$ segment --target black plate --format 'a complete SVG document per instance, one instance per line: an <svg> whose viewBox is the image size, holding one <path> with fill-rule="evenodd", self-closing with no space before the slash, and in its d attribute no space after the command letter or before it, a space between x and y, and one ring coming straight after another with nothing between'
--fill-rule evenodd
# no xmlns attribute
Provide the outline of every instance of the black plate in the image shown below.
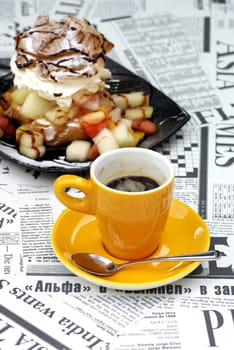
<svg viewBox="0 0 234 350"><path fill-rule="evenodd" d="M137 78L140 82L139 87L133 89L134 91L143 90L150 93L151 99L151 104L154 108L154 113L151 120L158 126L158 132L155 134L147 137L137 146L152 149L167 139L176 132L190 119L190 115L182 108L170 98L147 82L147 81L137 76L125 68L109 58L106 58L106 66L111 70L113 79L130 80ZM75 173L85 171L90 167L92 161L82 162L70 162L65 159L65 147L53 148L48 148L44 157L39 160L34 160L26 157L20 154L14 141L3 137L0 141L0 155L5 158L9 159L28 168L32 168L41 171L59 173ZM1 77L0 78L0 93L2 93L9 89L12 85L13 81L11 72L6 75Z"/></svg>

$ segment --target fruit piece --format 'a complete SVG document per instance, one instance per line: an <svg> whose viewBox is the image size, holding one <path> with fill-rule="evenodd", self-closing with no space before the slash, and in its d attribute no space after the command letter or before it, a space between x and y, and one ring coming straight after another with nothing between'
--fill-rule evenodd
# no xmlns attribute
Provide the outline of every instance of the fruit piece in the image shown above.
<svg viewBox="0 0 234 350"><path fill-rule="evenodd" d="M11 94L12 100L16 103L22 105L24 102L30 90L26 87L21 87L23 88L18 88L14 90Z"/></svg>
<svg viewBox="0 0 234 350"><path fill-rule="evenodd" d="M142 119L140 120L133 120L132 127L135 130L141 131L147 134L153 134L157 132L157 126L151 121L146 119Z"/></svg>
<svg viewBox="0 0 234 350"><path fill-rule="evenodd" d="M28 125L21 125L16 131L16 140L19 145L19 152L29 158L33 159L37 159L41 157L45 154L46 150L46 148L43 144L44 140L43 134L34 130Z"/></svg>
<svg viewBox="0 0 234 350"><path fill-rule="evenodd" d="M12 98L11 97L11 93L8 91L3 94L1 94L0 103L0 105L1 113L5 112L10 106Z"/></svg>
<svg viewBox="0 0 234 350"><path fill-rule="evenodd" d="M113 130L116 126L116 124L114 124L112 120L108 118L108 128L109 130Z"/></svg>
<svg viewBox="0 0 234 350"><path fill-rule="evenodd" d="M108 128L108 123L106 119L96 124L87 123L85 122L81 122L81 125L83 129L85 134L89 137L92 138L96 136L99 132L105 128Z"/></svg>
<svg viewBox="0 0 234 350"><path fill-rule="evenodd" d="M123 94L124 93L114 94L113 93L112 97L116 106L120 108L122 109L120 110L124 110L127 108L132 108L149 105L149 96L147 93L143 92L139 91L141 92L135 92Z"/></svg>
<svg viewBox="0 0 234 350"><path fill-rule="evenodd" d="M124 113L125 118L131 119L131 120L143 118L151 118L151 117L153 113L153 107L151 106L141 106L136 108L126 109Z"/></svg>
<svg viewBox="0 0 234 350"><path fill-rule="evenodd" d="M138 143L144 138L145 134L145 133L141 131L137 131L130 129L129 130L130 134L133 136L134 140L134 145L132 146L137 146Z"/></svg>
<svg viewBox="0 0 234 350"><path fill-rule="evenodd" d="M97 146L99 153L101 154L111 150L119 148L117 143L111 131L110 130L105 128L106 129L101 130L93 139L94 142Z"/></svg>
<svg viewBox="0 0 234 350"><path fill-rule="evenodd" d="M0 115L0 130L2 131L1 134L2 134L1 137L4 135L11 137L13 137L15 136L15 132L16 130L14 126L8 118L2 115Z"/></svg>
<svg viewBox="0 0 234 350"><path fill-rule="evenodd" d="M105 119L106 119L106 117L103 111L95 111L97 112L92 112L85 115L81 117L81 121L84 121L88 123L92 123L95 124Z"/></svg>
<svg viewBox="0 0 234 350"><path fill-rule="evenodd" d="M88 112L96 111L99 107L99 97L97 94L89 92L90 91L85 90L81 90L72 95L74 102L78 105L83 109L86 109L90 111Z"/></svg>
<svg viewBox="0 0 234 350"><path fill-rule="evenodd" d="M112 133L117 142L119 147L127 147L134 146L134 138L129 131L127 125L122 123L123 124L119 124L116 128L112 130Z"/></svg>
<svg viewBox="0 0 234 350"><path fill-rule="evenodd" d="M88 155L91 147L91 142L83 140L74 140L71 144L67 146L66 151L66 156L67 160L72 161L84 161L88 159Z"/></svg>
<svg viewBox="0 0 234 350"><path fill-rule="evenodd" d="M26 146L27 147L41 146L43 144L44 140L43 134L34 130L29 126L25 125L21 125L16 131L16 142L21 145L21 144Z"/></svg>
<svg viewBox="0 0 234 350"><path fill-rule="evenodd" d="M41 157L45 154L46 149L44 145L31 147L28 147L23 144L20 144L19 147L19 152L23 155L29 158L33 159L37 159Z"/></svg>
<svg viewBox="0 0 234 350"><path fill-rule="evenodd" d="M116 124L118 125L125 124L128 129L131 129L132 125L132 120L125 118L121 118L121 120Z"/></svg>
<svg viewBox="0 0 234 350"><path fill-rule="evenodd" d="M108 122L105 116L104 112L100 111L96 111L98 112L89 113L80 118L81 127L83 128L84 132L88 137L92 138L96 136L102 129L107 128L108 128Z"/></svg>
<svg viewBox="0 0 234 350"><path fill-rule="evenodd" d="M96 144L93 144L91 147L87 156L88 160L93 160L97 158L100 154L98 150L98 148Z"/></svg>
<svg viewBox="0 0 234 350"><path fill-rule="evenodd" d="M117 107L113 109L109 114L110 117L113 122L113 123L117 124L116 123L121 120L121 109L118 107Z"/></svg>
<svg viewBox="0 0 234 350"><path fill-rule="evenodd" d="M56 125L60 125L65 124L68 118L68 110L66 109L64 109L58 106L55 107L50 109L45 112L45 116L47 120L48 120Z"/></svg>
<svg viewBox="0 0 234 350"><path fill-rule="evenodd" d="M40 116L44 115L46 111L48 111L52 106L52 102L49 101L41 97L34 91L30 91L25 100L22 106L20 111L22 115L26 118L31 119L35 119Z"/></svg>
<svg viewBox="0 0 234 350"><path fill-rule="evenodd" d="M117 107L121 109L121 111L126 109L128 106L128 102L124 95L125 94L113 94L112 97L116 106Z"/></svg>

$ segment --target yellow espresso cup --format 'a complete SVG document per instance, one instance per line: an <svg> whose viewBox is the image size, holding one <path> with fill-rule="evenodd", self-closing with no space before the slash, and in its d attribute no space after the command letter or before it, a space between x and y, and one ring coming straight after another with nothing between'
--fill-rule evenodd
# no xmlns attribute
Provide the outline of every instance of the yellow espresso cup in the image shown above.
<svg viewBox="0 0 234 350"><path fill-rule="evenodd" d="M57 197L66 207L79 212L83 212L87 214L95 215L105 249L112 255L120 259L129 260L143 258L151 255L158 247L162 233L165 227L167 221L173 193L174 173L174 169L171 163L167 158L156 152L151 150L140 148L121 148L100 155L92 164L90 170L90 180L74 175L63 175L57 178L54 183L54 192ZM110 181L117 178L131 175L148 177L157 182L159 186L152 189L141 192L128 192L111 188L107 186ZM74 197L67 193L67 188L74 188L79 190L85 195L81 198Z"/></svg>

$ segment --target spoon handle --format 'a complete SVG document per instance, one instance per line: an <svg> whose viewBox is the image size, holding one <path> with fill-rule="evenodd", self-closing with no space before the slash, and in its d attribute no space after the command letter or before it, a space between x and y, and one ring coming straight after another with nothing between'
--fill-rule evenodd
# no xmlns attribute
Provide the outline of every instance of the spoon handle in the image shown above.
<svg viewBox="0 0 234 350"><path fill-rule="evenodd" d="M138 263L153 262L172 261L213 261L217 260L222 256L222 252L221 252L217 250L212 250L212 251L190 254L180 255L170 256L158 257L143 259L129 261L126 263L120 265L128 265Z"/></svg>

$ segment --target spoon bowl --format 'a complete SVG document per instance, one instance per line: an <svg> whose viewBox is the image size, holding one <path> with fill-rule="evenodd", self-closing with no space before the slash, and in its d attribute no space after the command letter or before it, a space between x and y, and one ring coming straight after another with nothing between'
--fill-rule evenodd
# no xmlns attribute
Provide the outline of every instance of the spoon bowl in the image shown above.
<svg viewBox="0 0 234 350"><path fill-rule="evenodd" d="M113 261L103 256L92 253L77 253L72 255L71 258L73 264L80 268L80 269L93 275L102 276L110 276L116 273L121 269L131 265L143 263L155 262L178 261L211 261L218 260L222 256L222 252L216 250L204 252L191 254L159 257L149 258L134 260L119 264L114 263Z"/></svg>

